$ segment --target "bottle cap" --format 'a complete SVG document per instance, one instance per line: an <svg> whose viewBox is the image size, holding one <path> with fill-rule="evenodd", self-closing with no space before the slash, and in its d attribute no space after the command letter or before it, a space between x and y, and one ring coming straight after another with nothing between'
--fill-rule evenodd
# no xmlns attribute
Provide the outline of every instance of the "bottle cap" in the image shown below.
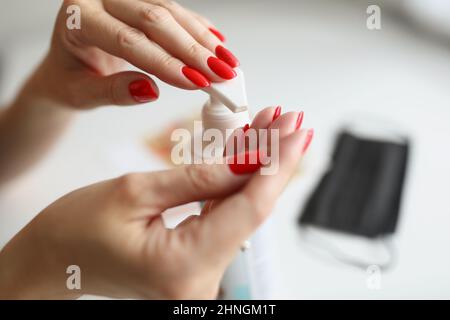
<svg viewBox="0 0 450 320"><path fill-rule="evenodd" d="M209 94L214 100L218 100L234 113L248 111L248 104L245 85L245 81L244 74L241 69L237 68L235 70L237 74L236 78L220 83L212 83L210 87L203 89L203 91Z"/></svg>

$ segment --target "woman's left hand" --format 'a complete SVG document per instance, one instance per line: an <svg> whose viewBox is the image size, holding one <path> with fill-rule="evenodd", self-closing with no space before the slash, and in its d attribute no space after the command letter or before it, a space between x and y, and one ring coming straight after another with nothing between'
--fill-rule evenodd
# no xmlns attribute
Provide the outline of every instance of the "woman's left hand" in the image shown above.
<svg viewBox="0 0 450 320"><path fill-rule="evenodd" d="M65 0L58 15L49 52L35 76L33 91L44 96L57 104L77 109L85 109L105 105L131 105L155 101L159 96L159 90L155 83L146 73L150 74L171 85L188 90L200 89L209 86L213 82L222 82L237 76L233 68L238 66L239 62L223 43L224 38L207 19L170 0ZM125 62L132 64L144 72L124 71Z"/></svg>

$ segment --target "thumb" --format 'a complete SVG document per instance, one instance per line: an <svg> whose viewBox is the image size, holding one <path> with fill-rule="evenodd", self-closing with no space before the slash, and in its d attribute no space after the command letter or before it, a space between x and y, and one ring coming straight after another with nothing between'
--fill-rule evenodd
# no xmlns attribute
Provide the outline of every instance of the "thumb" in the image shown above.
<svg viewBox="0 0 450 320"><path fill-rule="evenodd" d="M141 104L157 100L159 96L159 89L153 80L148 76L140 72L126 71L107 76L101 76L93 75L86 77L85 75L82 80L77 83L77 87L74 91L79 97L75 100L78 107L87 109L105 105L117 105L124 106Z"/></svg>
<svg viewBox="0 0 450 320"><path fill-rule="evenodd" d="M238 163L237 156L225 159L223 164L200 164L188 165L170 170L151 173L148 180L151 181L151 189L157 193L157 197L153 196L149 200L154 205L163 210L190 202L214 199L224 197L235 192L241 188L260 167L259 163L252 164L253 160L248 158L257 158L255 150L255 157L251 156L246 153L246 158L244 163Z"/></svg>

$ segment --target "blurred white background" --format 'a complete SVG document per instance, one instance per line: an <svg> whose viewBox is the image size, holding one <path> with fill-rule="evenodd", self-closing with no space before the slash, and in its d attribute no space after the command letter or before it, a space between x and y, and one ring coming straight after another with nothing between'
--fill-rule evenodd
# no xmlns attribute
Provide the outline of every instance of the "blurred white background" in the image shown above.
<svg viewBox="0 0 450 320"><path fill-rule="evenodd" d="M229 39L228 45L239 58L246 74L249 99L253 113L264 106L281 104L285 110L304 110L306 115L304 126L315 128L316 134L311 150L303 165L301 176L292 182L279 201L272 218L273 236L270 251L277 276L276 289L271 296L278 298L450 298L450 259L447 246L450 242L449 175L450 153L450 42L443 35L435 36L412 25L383 2L371 1L380 4L382 12L382 30L371 31L366 28L366 1L311 0L307 1L179 1L210 18ZM336 130L358 117L372 118L381 123L389 123L412 138L412 149L399 226L394 239L398 252L398 260L392 270L382 274L381 290L368 290L366 272L311 255L302 241L296 220L303 204L327 165ZM139 146L144 136L183 116L199 110L207 96L198 92L184 92L159 83L162 97L154 104L128 109L106 108L82 114L45 161L0 194L0 247L44 207L62 195L78 187L132 170L153 170L160 164L140 152ZM0 5L0 102L7 102L47 49L54 19L61 2L57 0L4 0Z"/></svg>

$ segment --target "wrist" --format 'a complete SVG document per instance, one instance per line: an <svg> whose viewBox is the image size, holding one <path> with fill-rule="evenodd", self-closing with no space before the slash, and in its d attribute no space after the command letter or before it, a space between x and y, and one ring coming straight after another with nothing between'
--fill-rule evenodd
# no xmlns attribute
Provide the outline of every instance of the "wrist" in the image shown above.
<svg viewBox="0 0 450 320"><path fill-rule="evenodd" d="M56 94L58 87L55 83L58 79L59 75L58 76L49 62L51 56L47 56L32 74L13 101L8 109L11 117L15 115L20 115L27 114L29 121L33 121L32 125L39 123L45 123L46 127L65 128L75 115L75 111L67 106L67 103ZM44 121L39 121L40 118Z"/></svg>
<svg viewBox="0 0 450 320"><path fill-rule="evenodd" d="M65 268L57 263L56 253L49 250L51 248L44 248L42 239L36 239L33 230L32 222L15 236L5 247L0 253L0 299L74 299L79 297L80 293L75 293L67 289L66 284L66 279Z"/></svg>
<svg viewBox="0 0 450 320"><path fill-rule="evenodd" d="M73 113L73 109L70 107L70 103L67 98L68 85L63 85L68 81L65 76L63 70L56 65L54 54L50 51L41 62L28 79L17 96L13 104L28 107L38 108L49 112L63 114L67 116Z"/></svg>

